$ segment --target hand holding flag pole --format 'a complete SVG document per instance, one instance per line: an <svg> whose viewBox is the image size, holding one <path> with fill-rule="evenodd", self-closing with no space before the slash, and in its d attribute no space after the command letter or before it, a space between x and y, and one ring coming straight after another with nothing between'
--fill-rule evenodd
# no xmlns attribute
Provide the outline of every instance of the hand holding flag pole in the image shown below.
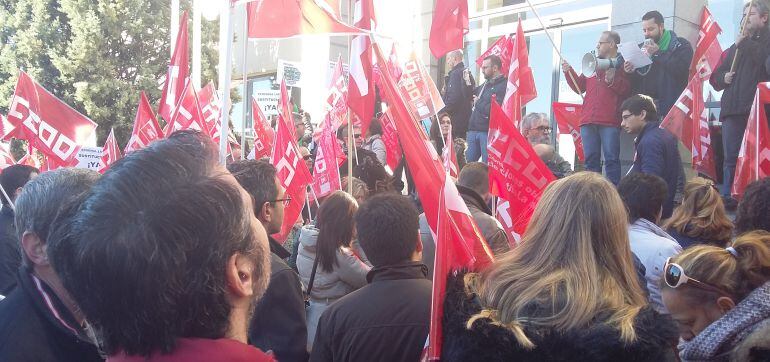
<svg viewBox="0 0 770 362"><path fill-rule="evenodd" d="M751 10L754 5L754 0L750 0L749 2L748 9L748 15L743 17L741 24L740 31L740 35L744 32ZM737 57L738 59L739 50L736 43L736 47L733 59L731 64L730 73L732 73L735 71L736 63Z"/></svg>

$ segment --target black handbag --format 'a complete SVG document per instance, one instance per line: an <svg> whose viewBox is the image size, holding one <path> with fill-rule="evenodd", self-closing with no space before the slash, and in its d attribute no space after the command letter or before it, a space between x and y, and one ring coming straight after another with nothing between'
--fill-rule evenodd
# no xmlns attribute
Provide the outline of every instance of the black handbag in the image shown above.
<svg viewBox="0 0 770 362"><path fill-rule="evenodd" d="M305 309L309 308L310 304L310 297L315 277L318 265L318 256L316 255L313 265L309 282L306 293L305 300Z"/></svg>

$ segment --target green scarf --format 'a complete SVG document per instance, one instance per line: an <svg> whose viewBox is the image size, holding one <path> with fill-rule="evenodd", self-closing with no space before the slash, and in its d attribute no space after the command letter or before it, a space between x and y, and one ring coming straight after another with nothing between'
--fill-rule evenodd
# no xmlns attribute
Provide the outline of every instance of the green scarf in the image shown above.
<svg viewBox="0 0 770 362"><path fill-rule="evenodd" d="M659 49L662 53L668 50L671 40L671 34L670 30L664 30L664 32L660 39L658 43Z"/></svg>

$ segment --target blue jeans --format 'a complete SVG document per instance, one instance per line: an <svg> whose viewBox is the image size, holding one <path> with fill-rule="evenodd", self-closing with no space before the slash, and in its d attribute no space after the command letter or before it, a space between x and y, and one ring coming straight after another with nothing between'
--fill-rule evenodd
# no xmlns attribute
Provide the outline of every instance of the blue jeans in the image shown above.
<svg viewBox="0 0 770 362"><path fill-rule="evenodd" d="M736 116L727 116L722 118L722 139L724 154L722 195L725 197L731 197L731 190L734 179L737 159L743 140L744 133L747 125L748 115L738 115Z"/></svg>
<svg viewBox="0 0 770 362"><path fill-rule="evenodd" d="M488 132L472 131L467 131L467 139L466 162L477 162L481 157L481 162L487 163L488 153L487 155L487 150Z"/></svg>
<svg viewBox="0 0 770 362"><path fill-rule="evenodd" d="M585 158L585 166L587 170L602 173L601 160L602 153L604 157L605 176L615 185L619 183L621 176L621 172L619 156L620 148L620 141L619 137L620 131L619 127L604 126L591 124L581 126L581 135L583 143Z"/></svg>

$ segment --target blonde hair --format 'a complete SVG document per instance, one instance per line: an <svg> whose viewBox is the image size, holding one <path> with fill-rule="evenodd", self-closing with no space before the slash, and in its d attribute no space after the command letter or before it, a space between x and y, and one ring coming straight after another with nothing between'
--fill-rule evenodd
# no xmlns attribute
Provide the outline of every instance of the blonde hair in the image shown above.
<svg viewBox="0 0 770 362"><path fill-rule="evenodd" d="M684 197L681 204L674 212L672 216L664 225L663 229L673 229L681 234L694 238L700 238L715 241L722 241L721 246L725 246L730 240L734 226L727 216L722 199L713 181L700 177L696 177L688 182L684 189Z"/></svg>
<svg viewBox="0 0 770 362"><path fill-rule="evenodd" d="M626 342L634 341L636 337L633 322L640 309L647 304L634 269L628 236L627 216L623 202L612 184L596 173L581 172L555 182L548 186L535 210L520 246L500 258L469 287L479 295L483 310L468 321L468 329L478 319L485 318L512 331L520 345L530 349L536 347L524 332L524 326L552 328L563 331L581 328L595 322L597 315L609 312L609 318L601 321L620 330L621 338Z"/></svg>
<svg viewBox="0 0 770 362"><path fill-rule="evenodd" d="M357 199L366 199L369 195L369 190L367 185L361 180L355 177L351 178L352 186L352 194L353 198ZM350 179L346 176L341 179L341 187L343 191L347 192L348 188L348 179Z"/></svg>
<svg viewBox="0 0 770 362"><path fill-rule="evenodd" d="M698 245L687 249L676 257L672 258L672 262L680 265L684 270L687 276L707 284L721 288L737 299L736 303L741 301L752 291L770 280L770 232L764 231L754 231L742 235L735 240L732 245L736 255L724 248L708 245ZM681 287L676 289L696 303L708 299L710 295L715 293L695 288ZM664 282L663 287L671 289Z"/></svg>

